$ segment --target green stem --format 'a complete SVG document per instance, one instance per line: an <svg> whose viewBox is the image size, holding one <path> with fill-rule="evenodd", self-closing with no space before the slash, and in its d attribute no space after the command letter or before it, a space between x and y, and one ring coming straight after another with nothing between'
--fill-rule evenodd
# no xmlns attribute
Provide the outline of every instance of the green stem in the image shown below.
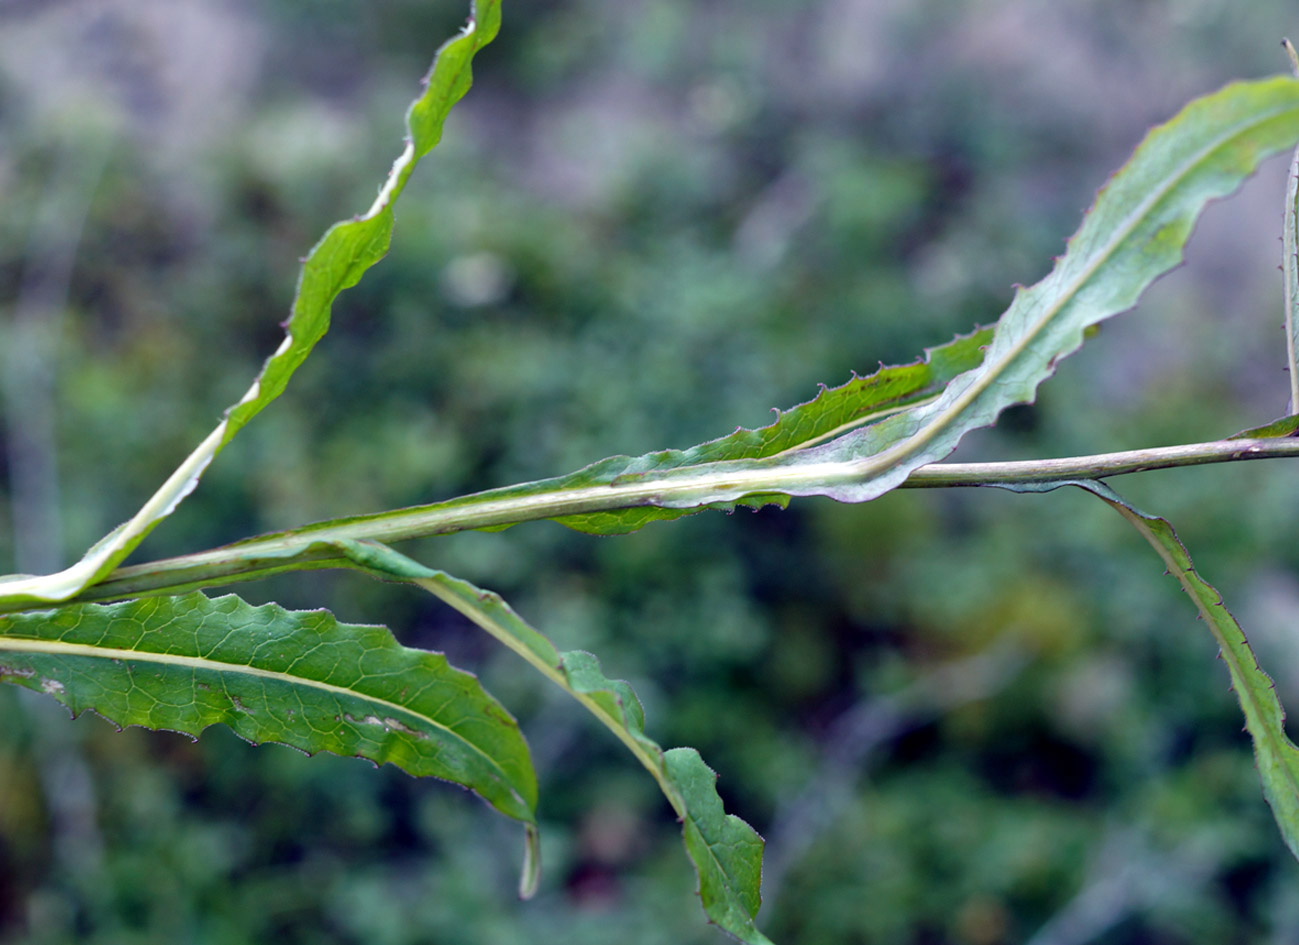
<svg viewBox="0 0 1299 945"><path fill-rule="evenodd" d="M661 478L539 492L527 486L493 490L446 502L372 515L326 521L189 555L120 568L78 596L77 601L106 601L145 595L172 594L196 588L218 586L263 578L282 572L347 566L327 543L350 540L373 540L385 543L578 514L661 504L676 493L699 494L700 476L678 482L670 471ZM1267 437L1223 440L1067 458L991 463L935 463L915 469L903 485L910 488L981 486L1080 479L1098 479L1156 469L1260 459L1299 456L1299 437ZM784 470L755 466L746 474L754 493L779 492ZM35 609L37 605L0 605L0 612ZM834 474L848 479L852 471L844 468Z"/></svg>
<svg viewBox="0 0 1299 945"><path fill-rule="evenodd" d="M1235 438L1208 442L1053 459L984 463L936 463L917 468L903 484L903 488L922 488L989 485L1081 479L1102 479L1114 476L1177 467L1299 456L1299 438L1283 437Z"/></svg>

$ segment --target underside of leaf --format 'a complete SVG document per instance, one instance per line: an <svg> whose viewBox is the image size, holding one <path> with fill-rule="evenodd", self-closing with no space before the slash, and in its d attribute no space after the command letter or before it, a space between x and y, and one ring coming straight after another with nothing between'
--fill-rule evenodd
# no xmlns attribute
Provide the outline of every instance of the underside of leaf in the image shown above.
<svg viewBox="0 0 1299 945"><path fill-rule="evenodd" d="M463 32L442 46L425 80L425 91L407 110L407 140L375 202L366 213L332 226L305 257L282 344L268 360L244 396L227 410L225 417L132 518L95 544L79 562L57 574L0 576L0 603L36 604L66 600L106 575L138 546L140 542L190 494L214 457L248 421L282 393L290 378L329 328L332 302L387 253L393 227L393 203L399 197L417 161L438 143L447 113L470 87L472 57L498 34L500 19L500 0L473 0L472 15Z"/></svg>

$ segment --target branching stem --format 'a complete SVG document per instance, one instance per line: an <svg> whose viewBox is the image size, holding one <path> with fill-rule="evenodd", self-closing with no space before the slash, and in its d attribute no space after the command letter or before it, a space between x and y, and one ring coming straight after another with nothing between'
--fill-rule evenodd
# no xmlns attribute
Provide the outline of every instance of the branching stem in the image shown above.
<svg viewBox="0 0 1299 945"><path fill-rule="evenodd" d="M376 540L384 543L579 514L661 504L673 492L671 481L634 482L526 493L515 487L485 492L446 503L396 510L384 514L326 521L193 554L120 568L74 599L81 601L106 601L146 595L173 594L197 588L228 585L291 571L347 566L325 543L343 540ZM984 463L935 463L915 469L902 486L910 488L982 486L1081 479L1097 479L1163 468L1299 456L1299 437L1268 437L1214 441L1066 458ZM759 480L753 492L779 492L779 470L774 470L768 491ZM698 491L698 482L686 480L681 490ZM12 605L9 610L36 609Z"/></svg>

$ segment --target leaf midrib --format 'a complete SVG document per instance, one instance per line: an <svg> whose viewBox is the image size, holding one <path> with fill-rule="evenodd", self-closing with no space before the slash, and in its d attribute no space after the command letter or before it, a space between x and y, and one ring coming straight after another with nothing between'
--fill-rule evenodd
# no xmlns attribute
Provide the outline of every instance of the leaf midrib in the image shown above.
<svg viewBox="0 0 1299 945"><path fill-rule="evenodd" d="M22 637L0 636L0 651L17 651L54 656L71 656L161 664L214 673L231 673L268 679L293 686L300 686L361 700L426 723L466 746L482 758L499 773L503 783L518 798L511 779L498 762L476 745L442 723L420 712L392 701L334 684L252 666L178 654L134 650Z"/></svg>

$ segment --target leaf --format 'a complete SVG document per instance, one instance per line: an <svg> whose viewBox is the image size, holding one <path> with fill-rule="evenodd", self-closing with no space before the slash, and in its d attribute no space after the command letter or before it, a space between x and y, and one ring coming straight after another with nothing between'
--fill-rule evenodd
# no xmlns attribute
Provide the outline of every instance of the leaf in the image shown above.
<svg viewBox="0 0 1299 945"><path fill-rule="evenodd" d="M385 627L341 624L327 610L289 611L275 604L253 607L232 594L211 600L198 592L179 597L150 598L112 605L79 604L0 618L0 676L2 680L54 695L76 715L90 709L120 727L134 725L198 736L208 726L221 722L252 743L282 743L312 754L322 751L396 765L414 776L432 776L469 787L505 815L534 825L537 789L529 752L515 720L470 674L450 666L443 654L402 647Z"/></svg>
<svg viewBox="0 0 1299 945"><path fill-rule="evenodd" d="M1195 220L1207 203L1236 189L1264 157L1299 141L1299 79L1278 78L1232 85L1189 104L1169 122L1152 129L1124 167L1105 186L1051 273L1033 287L1020 290L989 336L986 329L931 351L927 361L857 379L781 416L774 425L757 431L744 430L689 450L612 457L565 476L493 490L425 506L330 521L249 541L248 547L278 547L309 540L377 539L391 541L474 528L503 528L522 521L553 518L577 529L604 534L630 531L656 519L677 517L701 509L788 502L788 497L822 495L849 502L867 501L901 484L915 468L947 457L967 431L994 423L1001 409L1034 400L1037 386L1053 374L1057 361L1078 349L1095 324L1131 308L1154 280L1180 262Z"/></svg>
<svg viewBox="0 0 1299 945"><path fill-rule="evenodd" d="M777 414L776 422L756 430L738 429L730 435L681 451L663 451L632 459L617 457L625 463L615 475L625 475L647 466L658 469L672 469L725 461L766 458L805 449L939 394L954 377L979 365L993 330L982 328L945 344L925 350L924 357L909 365L883 367L867 377L856 376L840 387L824 388L814 399ZM619 534L637 530L652 521L680 517L700 510L647 507L555 517L558 522L576 530L596 534ZM756 493L716 507L733 508L735 503L758 507L768 504L787 505L787 496ZM579 486L602 474L601 463L555 481L562 489L567 481Z"/></svg>
<svg viewBox="0 0 1299 945"><path fill-rule="evenodd" d="M1052 272L1033 287L1021 290L999 321L981 365L955 378L938 397L820 446L768 460L715 464L692 470L650 470L620 479L620 484L655 494L656 503L673 507L737 499L755 490L793 495L826 495L842 501L867 501L900 484L915 467L947 457L967 430L993 423L1002 408L1034 399L1036 387L1053 373L1057 361L1080 347L1086 328L1130 308L1155 279L1179 263L1196 218L1207 203L1236 189L1264 157L1299 141L1299 80L1280 78L1232 85L1189 104L1172 120L1153 129L1125 165L1104 188Z"/></svg>
<svg viewBox="0 0 1299 945"><path fill-rule="evenodd" d="M1285 734L1285 714L1270 677L1260 667L1241 626L1226 608L1219 592L1199 576L1187 551L1167 520L1137 510L1105 484L1090 480L1002 487L1015 491L1042 492L1072 484L1095 494L1127 519L1157 552L1168 569L1189 596L1216 639L1241 706L1253 744L1263 790L1288 848L1299 859L1299 750Z"/></svg>
<svg viewBox="0 0 1299 945"><path fill-rule="evenodd" d="M1299 82L1291 77L1235 84L1188 104L1175 118L1151 131L1122 169L1106 185L1051 273L1033 287L1020 290L995 327L983 357L956 374L938 395L880 418L865 410L870 422L825 442L759 455L742 447L736 459L724 449L653 453L638 458L614 457L567 476L375 517L386 541L452 529L441 522L455 519L455 527L498 527L546 516L599 531L633 528L654 517L648 514L594 517L590 514L628 506L685 510L773 500L773 496L823 495L849 502L867 501L901 484L915 468L947 457L968 430L992 424L1006 406L1033 401L1037 386L1053 374L1057 361L1079 348L1090 326L1131 308L1154 280L1179 263L1196 218L1208 203L1235 190L1264 157L1299 141ZM364 517L318 526L323 533L338 524L363 524ZM816 419L818 409L814 400L805 416Z"/></svg>
<svg viewBox="0 0 1299 945"><path fill-rule="evenodd" d="M664 757L671 781L678 788L691 815L683 821L684 842L699 874L699 892L705 911L714 922L745 942L767 942L753 927L752 920L760 905L761 868L763 841L742 819L726 813L714 786L718 775L704 764L698 752L690 748L676 748L665 752ZM748 934L739 934L733 929L744 929Z"/></svg>
<svg viewBox="0 0 1299 945"><path fill-rule="evenodd" d="M703 464L735 459L769 457L805 448L843 431L937 395L952 378L980 363L992 329L983 328L925 352L925 358L908 365L888 367L835 388L826 388L810 401L780 413L773 424L756 430L738 429L731 434L684 451L660 451L637 457L614 456L564 476L482 492L446 501L387 512L334 519L229 545L229 550L268 558L318 542L370 538L387 541L479 528L498 529L529 520L552 518L580 531L608 535L634 531L653 521L678 518L700 509L667 509L634 502L612 485L623 477L654 469L690 469ZM785 496L755 494L740 500L749 505L788 502ZM556 515L556 507L584 509L578 514ZM723 503L714 507L734 508L735 503Z"/></svg>
<svg viewBox="0 0 1299 945"><path fill-rule="evenodd" d="M725 814L715 788L716 776L693 749L679 748L665 752L644 733L644 711L630 684L605 677L595 656L582 651L560 653L546 637L525 622L500 596L437 570L430 569L390 548L374 542L338 542L337 549L356 568L383 579L403 581L418 585L444 601L519 655L587 708L630 749L655 780L682 822L685 848L698 873L701 902L710 921L747 945L771 945L756 927L755 917L760 905L762 838L738 817Z"/></svg>
<svg viewBox="0 0 1299 945"><path fill-rule="evenodd" d="M1272 421L1263 426L1242 431L1227 438L1228 440L1247 439L1279 438L1292 437L1299 434L1299 415L1292 415Z"/></svg>
<svg viewBox="0 0 1299 945"><path fill-rule="evenodd" d="M496 37L500 21L500 0L474 0L472 17L460 35L442 45L426 78L424 91L407 112L407 141L374 203L365 214L333 225L305 258L284 339L241 400L228 409L222 421L132 518L95 544L79 562L56 574L42 576L18 575L0 577L0 603L27 604L66 600L107 575L195 488L202 473L215 456L249 420L283 392L290 378L328 329L332 302L342 291L356 284L365 271L386 254L393 227L393 204L400 195L417 161L439 142L443 123L451 107L463 96L471 84L471 61L476 52Z"/></svg>

